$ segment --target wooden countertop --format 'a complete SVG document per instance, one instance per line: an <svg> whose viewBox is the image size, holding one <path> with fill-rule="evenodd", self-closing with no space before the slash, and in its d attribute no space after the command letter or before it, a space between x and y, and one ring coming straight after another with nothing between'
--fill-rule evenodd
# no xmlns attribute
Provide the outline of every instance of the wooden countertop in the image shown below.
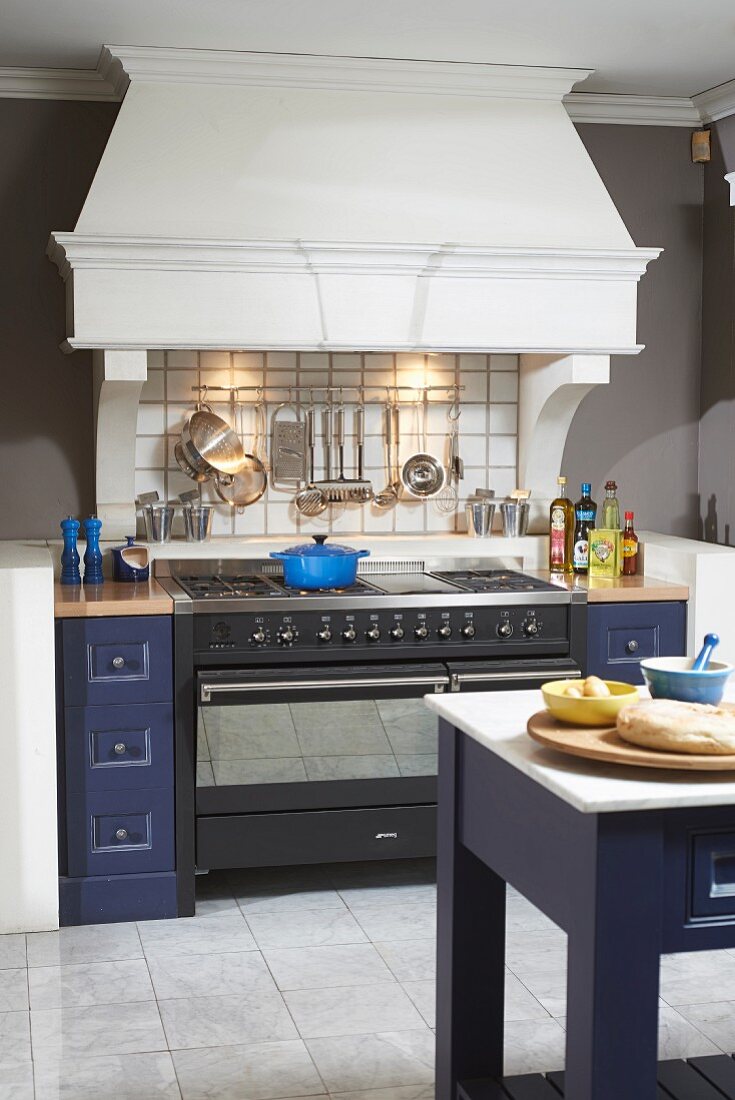
<svg viewBox="0 0 735 1100"><path fill-rule="evenodd" d="M686 601L690 598L688 585L661 580L647 575L623 576L612 578L574 576L562 577L556 575L553 582L568 588L584 589L588 592L588 603L648 602L663 601ZM529 571L548 580L550 576L549 572Z"/></svg>
<svg viewBox="0 0 735 1100"><path fill-rule="evenodd" d="M165 615L173 613L173 601L157 581L152 579L141 583L128 583L106 580L99 586L63 586L57 581L54 585L55 618L149 615Z"/></svg>

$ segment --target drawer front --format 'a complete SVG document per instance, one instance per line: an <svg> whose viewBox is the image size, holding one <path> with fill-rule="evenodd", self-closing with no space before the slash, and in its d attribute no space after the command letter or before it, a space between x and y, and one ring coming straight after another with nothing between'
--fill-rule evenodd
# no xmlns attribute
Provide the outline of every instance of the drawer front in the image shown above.
<svg viewBox="0 0 735 1100"><path fill-rule="evenodd" d="M684 656L686 645L686 604L677 602L652 602L629 604L591 604L588 609L588 661L587 674L594 674L609 679L633 683L644 683L639 664L642 659L658 656Z"/></svg>
<svg viewBox="0 0 735 1100"><path fill-rule="evenodd" d="M172 630L170 617L129 617L64 621L63 641L65 705L79 706L170 701L173 695L172 678Z"/></svg>
<svg viewBox="0 0 735 1100"><path fill-rule="evenodd" d="M691 916L695 918L720 917L735 917L735 830L697 834L692 837L691 857Z"/></svg>
<svg viewBox="0 0 735 1100"><path fill-rule="evenodd" d="M159 788L145 791L104 791L87 795L75 794L68 798L68 870L71 877L141 873L174 870L174 816L172 788Z"/></svg>
<svg viewBox="0 0 735 1100"><path fill-rule="evenodd" d="M68 794L110 790L155 788L173 785L173 705L169 703L101 707L67 707L65 713L66 787Z"/></svg>

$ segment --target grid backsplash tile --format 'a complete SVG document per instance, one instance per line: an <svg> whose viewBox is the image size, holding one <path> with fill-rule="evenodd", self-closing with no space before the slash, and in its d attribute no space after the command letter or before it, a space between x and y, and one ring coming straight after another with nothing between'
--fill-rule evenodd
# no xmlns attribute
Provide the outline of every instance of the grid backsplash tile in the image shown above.
<svg viewBox="0 0 735 1100"><path fill-rule="evenodd" d="M195 398L193 385L264 386L269 426L275 406L289 398L289 386L314 386L314 404L321 405L319 386L461 385L460 451L465 463L465 478L460 484L458 512L446 515L431 501L401 500L394 508L382 513L370 505L334 504L321 516L311 519L298 515L291 494L268 488L263 500L239 513L219 501L211 483L201 485L202 500L217 504L213 532L218 535L247 536L327 533L333 530L341 534L450 532L464 530L464 499L478 487L490 487L501 498L517 485L518 357L510 355L424 355L420 354L166 351L149 357L149 375L141 396L138 419L136 457L136 493L156 490L162 498L177 500L178 494L196 486L177 467L172 450ZM382 411L386 395L367 389L365 471L378 490L386 482L385 455L382 439ZM449 396L436 392L429 394L425 428L428 449L446 462ZM406 392L401 395L401 460L422 447L423 416ZM347 476L351 476L354 461L353 412L356 393L346 392ZM243 394L242 433L246 451L252 447L254 392ZM232 409L226 396L213 392L207 399L217 413L233 424ZM321 440L317 439L317 478L322 458ZM299 395L302 408L308 404L308 394Z"/></svg>

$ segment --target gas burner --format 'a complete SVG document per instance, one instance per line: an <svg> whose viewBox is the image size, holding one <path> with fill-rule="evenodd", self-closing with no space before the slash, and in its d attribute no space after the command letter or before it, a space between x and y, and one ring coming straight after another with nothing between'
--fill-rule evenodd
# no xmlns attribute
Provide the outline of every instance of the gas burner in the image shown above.
<svg viewBox="0 0 735 1100"><path fill-rule="evenodd" d="M529 592L538 592L554 590L555 586L550 583L523 573L510 570L468 570L440 572L434 574L464 590L478 593Z"/></svg>
<svg viewBox="0 0 735 1100"><path fill-rule="evenodd" d="M178 582L185 591L194 598L207 600L237 598L247 599L276 597L280 595L279 589L268 579L258 574L245 574L232 576L212 574L213 575L183 576L178 577Z"/></svg>

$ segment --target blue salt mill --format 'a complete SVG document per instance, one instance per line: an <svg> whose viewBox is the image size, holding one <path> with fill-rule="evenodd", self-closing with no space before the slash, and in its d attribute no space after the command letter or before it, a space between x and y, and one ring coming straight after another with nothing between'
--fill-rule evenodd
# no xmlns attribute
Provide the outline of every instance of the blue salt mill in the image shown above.
<svg viewBox="0 0 735 1100"><path fill-rule="evenodd" d="M85 567L84 580L84 585L98 585L103 583L102 562L102 555L99 544L100 534L102 523L96 516L91 516L83 520L86 542L86 548L84 556L84 563Z"/></svg>
<svg viewBox="0 0 735 1100"><path fill-rule="evenodd" d="M79 521L70 516L60 522L64 540L64 545L61 557L61 572L60 581L62 585L81 585L81 577L79 565L80 559L77 547L77 539L80 526Z"/></svg>

